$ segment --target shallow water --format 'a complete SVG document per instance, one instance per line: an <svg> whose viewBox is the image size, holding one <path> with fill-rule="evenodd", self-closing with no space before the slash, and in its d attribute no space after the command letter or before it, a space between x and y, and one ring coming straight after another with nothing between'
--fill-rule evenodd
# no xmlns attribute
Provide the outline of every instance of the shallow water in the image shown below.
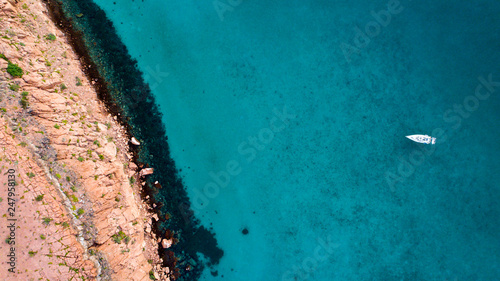
<svg viewBox="0 0 500 281"><path fill-rule="evenodd" d="M499 164L500 87L484 80L499 81L500 1L419 1L327 1L283 1L277 4L266 1L130 1L116 2L96 0L109 17L150 86L162 113L172 157L179 169L196 215L207 228L212 228L224 255L218 265L206 269L201 280L496 280L500 274L499 259L500 247ZM409 142L404 136L417 133L438 135L438 143L432 147ZM213 3L234 3L230 10L218 13ZM380 16L378 25L372 12L386 16L389 3L391 18ZM478 85L483 85L477 97L473 96Z"/></svg>

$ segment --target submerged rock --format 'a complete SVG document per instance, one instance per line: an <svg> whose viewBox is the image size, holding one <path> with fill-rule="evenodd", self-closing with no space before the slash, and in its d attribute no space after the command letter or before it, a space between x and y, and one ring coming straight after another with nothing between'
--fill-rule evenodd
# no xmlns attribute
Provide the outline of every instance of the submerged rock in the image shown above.
<svg viewBox="0 0 500 281"><path fill-rule="evenodd" d="M139 146L140 144L140 142L134 137L131 138L131 143L134 145Z"/></svg>
<svg viewBox="0 0 500 281"><path fill-rule="evenodd" d="M154 184L155 188L160 189L162 188L161 184L159 184L158 180L157 182L156 180Z"/></svg>

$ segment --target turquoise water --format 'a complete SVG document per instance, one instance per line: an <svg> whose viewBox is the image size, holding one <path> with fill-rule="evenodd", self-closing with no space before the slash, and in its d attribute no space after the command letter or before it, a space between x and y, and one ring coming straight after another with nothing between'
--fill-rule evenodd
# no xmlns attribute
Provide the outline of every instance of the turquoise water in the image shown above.
<svg viewBox="0 0 500 281"><path fill-rule="evenodd" d="M500 2L496 1L367 1L254 1L131 1L115 2L96 0L97 4L105 11L150 86L163 117L171 155L179 169L196 217L213 232L224 254L218 264L205 269L200 280L500 280L500 227L499 223L500 165L499 127L500 61ZM409 142L404 136L417 133L437 135L438 143L432 147Z"/></svg>

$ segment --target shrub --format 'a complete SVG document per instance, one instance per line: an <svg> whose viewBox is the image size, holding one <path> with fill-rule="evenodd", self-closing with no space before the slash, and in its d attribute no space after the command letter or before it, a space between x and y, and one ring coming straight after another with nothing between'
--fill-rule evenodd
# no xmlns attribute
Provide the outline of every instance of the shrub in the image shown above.
<svg viewBox="0 0 500 281"><path fill-rule="evenodd" d="M28 100L26 98L22 98L20 102L21 106L23 109L27 109L27 108L29 105Z"/></svg>
<svg viewBox="0 0 500 281"><path fill-rule="evenodd" d="M49 225L50 223L53 219L46 217L44 219L43 217L43 222L44 224Z"/></svg>
<svg viewBox="0 0 500 281"><path fill-rule="evenodd" d="M53 126L57 129L60 129L60 125L56 124Z"/></svg>
<svg viewBox="0 0 500 281"><path fill-rule="evenodd" d="M80 78L78 77L76 77L76 86L82 86L82 82Z"/></svg>
<svg viewBox="0 0 500 281"><path fill-rule="evenodd" d="M46 238L46 236L42 234L41 236L40 234L40 238L43 240L47 239Z"/></svg>
<svg viewBox="0 0 500 281"><path fill-rule="evenodd" d="M117 234L112 235L112 239L115 243L120 244L122 240L126 242L124 243L128 243L130 241L130 237L126 235L123 231L120 230Z"/></svg>
<svg viewBox="0 0 500 281"><path fill-rule="evenodd" d="M56 36L54 34L50 33L51 34L47 34L45 37L45 39L49 40L50 41L54 41L56 40Z"/></svg>
<svg viewBox="0 0 500 281"><path fill-rule="evenodd" d="M8 64L7 71L10 75L14 77L18 77L21 78L23 76L24 72L17 64L14 64L10 62Z"/></svg>
<svg viewBox="0 0 500 281"><path fill-rule="evenodd" d="M61 179L61 175L57 173L56 172L55 176L57 179Z"/></svg>
<svg viewBox="0 0 500 281"><path fill-rule="evenodd" d="M21 93L22 97L20 102L23 109L25 109L29 106L28 97L27 99L28 94L29 93L25 91Z"/></svg>
<svg viewBox="0 0 500 281"><path fill-rule="evenodd" d="M11 84L9 88L10 88L10 90L17 92L19 90L20 86L17 84Z"/></svg>
<svg viewBox="0 0 500 281"><path fill-rule="evenodd" d="M63 222L62 225L63 227L68 228L69 227L69 223L67 222Z"/></svg>
<svg viewBox="0 0 500 281"><path fill-rule="evenodd" d="M83 208L79 208L77 211L77 213L79 216L83 214L84 214L84 209Z"/></svg>
<svg viewBox="0 0 500 281"><path fill-rule="evenodd" d="M76 158L79 160L77 161L83 162L84 160L84 158L80 156L81 157Z"/></svg>
<svg viewBox="0 0 500 281"><path fill-rule="evenodd" d="M121 242L121 240L116 234L112 236L112 239L115 243L120 244Z"/></svg>
<svg viewBox="0 0 500 281"><path fill-rule="evenodd" d="M30 251L28 252L30 257L33 257L37 252L38 251L33 252L35 251Z"/></svg>
<svg viewBox="0 0 500 281"><path fill-rule="evenodd" d="M39 202L43 200L44 194L40 194L42 195L39 195L34 199Z"/></svg>
<svg viewBox="0 0 500 281"><path fill-rule="evenodd" d="M27 172L27 176L30 178L36 177L34 176L36 175L32 172L28 173Z"/></svg>
<svg viewBox="0 0 500 281"><path fill-rule="evenodd" d="M8 61L8 60L5 55L0 53L0 58L5 60Z"/></svg>
<svg viewBox="0 0 500 281"><path fill-rule="evenodd" d="M100 160L104 160L104 156L101 154L99 154L99 158Z"/></svg>
<svg viewBox="0 0 500 281"><path fill-rule="evenodd" d="M60 89L63 90L67 89L67 86L64 84L60 84Z"/></svg>

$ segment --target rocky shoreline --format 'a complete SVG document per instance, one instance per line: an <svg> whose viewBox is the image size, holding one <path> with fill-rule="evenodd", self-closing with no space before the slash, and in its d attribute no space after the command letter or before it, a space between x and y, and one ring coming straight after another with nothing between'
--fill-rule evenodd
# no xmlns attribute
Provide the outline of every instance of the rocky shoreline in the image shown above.
<svg viewBox="0 0 500 281"><path fill-rule="evenodd" d="M113 23L99 6L91 0L47 0L55 22L70 36L74 48L83 60L84 69L90 80L94 81L99 96L131 135L135 136L141 143L140 148L132 147L134 159L139 167L151 167L155 169L155 173L147 177L146 183L143 187L144 198L158 216L159 220L153 220L152 229L157 236L174 242L167 248L159 245L159 253L163 261L163 267L168 267L172 277L181 280L197 280L205 268L209 266L213 272L223 254L223 250L219 247L214 233L199 223L190 206L190 200L174 161L171 156L165 127L162 120L162 112L155 101L156 97L144 79L144 74L139 68L137 60L130 56L127 47L122 41Z"/></svg>
<svg viewBox="0 0 500 281"><path fill-rule="evenodd" d="M127 129L101 100L96 89L103 81L89 81L84 70L89 71L89 62L75 53L65 33L55 26L45 3L40 0L21 2L0 0L0 30L2 34L0 40L0 116L0 149L0 171L0 183L7 183L7 170L15 170L18 183L18 225L16 231L16 271L7 275L9 264L2 262L0 268L6 280L35 280L42 278L53 280L70 280L70 278L86 280L169 280L170 270L161 266L162 262L158 255L158 239L154 232L154 223L158 218L140 196L143 183L139 174L140 170L135 163ZM0 192L2 214L7 211L8 190L3 188ZM7 253L10 245L2 239L0 243L0 253ZM1 235L8 237L8 230L2 227ZM165 248L171 246L172 241L162 241ZM2 219L7 223L5 215Z"/></svg>

